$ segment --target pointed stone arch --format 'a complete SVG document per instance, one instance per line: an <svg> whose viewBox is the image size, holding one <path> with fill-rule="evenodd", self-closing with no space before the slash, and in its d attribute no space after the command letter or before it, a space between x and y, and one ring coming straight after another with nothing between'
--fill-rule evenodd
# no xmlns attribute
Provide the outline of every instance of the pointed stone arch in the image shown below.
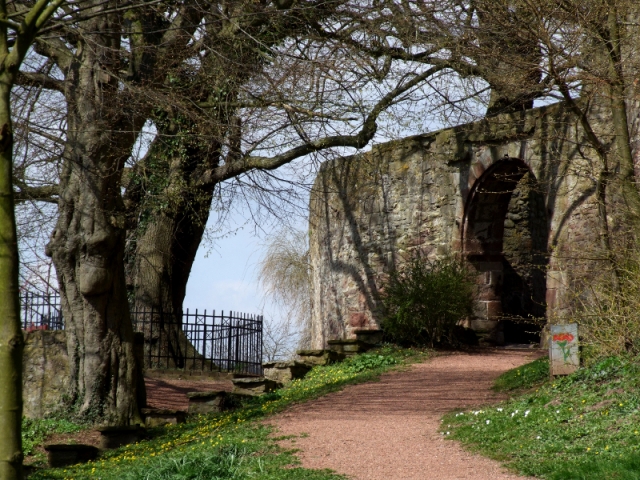
<svg viewBox="0 0 640 480"><path fill-rule="evenodd" d="M534 174L526 163L519 159L506 157L492 164L477 178L467 196L461 231L461 248L463 256L475 272L478 286L473 318L468 325L493 343L525 343L535 339L536 327L529 320L544 317L546 313L546 276L548 225L544 197Z"/></svg>

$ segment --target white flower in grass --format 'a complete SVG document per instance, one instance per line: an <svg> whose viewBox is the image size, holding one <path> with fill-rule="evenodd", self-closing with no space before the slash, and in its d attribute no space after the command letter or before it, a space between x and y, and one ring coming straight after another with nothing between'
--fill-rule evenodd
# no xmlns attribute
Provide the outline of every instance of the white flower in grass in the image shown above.
<svg viewBox="0 0 640 480"><path fill-rule="evenodd" d="M524 412L524 416L527 417L530 412L530 410L527 410Z"/></svg>
<svg viewBox="0 0 640 480"><path fill-rule="evenodd" d="M539 440L541 439L541 436L537 436L536 439Z"/></svg>
<svg viewBox="0 0 640 480"><path fill-rule="evenodd" d="M490 420L486 420L486 424L489 425L490 424Z"/></svg>
<svg viewBox="0 0 640 480"><path fill-rule="evenodd" d="M496 409L498 412L502 412L503 410L503 408L498 408Z"/></svg>

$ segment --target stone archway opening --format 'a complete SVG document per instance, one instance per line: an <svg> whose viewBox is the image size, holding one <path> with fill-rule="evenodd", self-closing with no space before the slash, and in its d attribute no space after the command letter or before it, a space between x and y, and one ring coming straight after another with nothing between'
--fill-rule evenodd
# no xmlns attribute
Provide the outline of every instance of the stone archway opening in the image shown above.
<svg viewBox="0 0 640 480"><path fill-rule="evenodd" d="M462 233L462 248L464 257L477 273L477 294L474 304L474 316L469 325L486 341L497 344L512 343L532 343L539 340L540 322L534 320L544 318L546 313L546 279L548 224L544 196L533 173L522 160L511 158L506 158L495 163L479 177L471 189L466 205Z"/></svg>

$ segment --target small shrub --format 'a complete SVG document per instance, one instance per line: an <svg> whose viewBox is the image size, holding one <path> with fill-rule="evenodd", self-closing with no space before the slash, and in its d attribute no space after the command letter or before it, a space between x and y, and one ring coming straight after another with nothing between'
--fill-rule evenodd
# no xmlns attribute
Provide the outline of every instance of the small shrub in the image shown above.
<svg viewBox="0 0 640 480"><path fill-rule="evenodd" d="M383 294L383 304L386 311L381 326L391 340L402 344L427 345L442 344L455 345L458 341L455 334L457 323L463 318L471 314L474 284L462 263L452 258L434 261L429 261L416 254L404 268L399 271L392 272Z"/></svg>
<svg viewBox="0 0 640 480"><path fill-rule="evenodd" d="M350 373L359 373L368 370L372 370L383 367L391 366L398 363L396 359L390 355L386 355L364 353L346 360L344 363L344 370Z"/></svg>
<svg viewBox="0 0 640 480"><path fill-rule="evenodd" d="M581 328L580 333L584 361L589 365L605 357L630 354L640 355L640 256L635 252L626 250L626 255L620 254L612 272L608 272L593 280L581 290L573 292L576 300L571 320L579 324Z"/></svg>
<svg viewBox="0 0 640 480"><path fill-rule="evenodd" d="M32 455L35 451L35 447L40 444L50 435L60 433L74 433L82 430L83 426L63 418L57 418L56 417L41 419L33 419L23 418L22 423L22 435L23 451L24 455Z"/></svg>

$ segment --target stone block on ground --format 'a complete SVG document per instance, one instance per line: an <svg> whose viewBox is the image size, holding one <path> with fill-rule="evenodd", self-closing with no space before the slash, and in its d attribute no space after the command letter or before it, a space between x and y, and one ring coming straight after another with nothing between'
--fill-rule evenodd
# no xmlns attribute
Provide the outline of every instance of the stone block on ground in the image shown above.
<svg viewBox="0 0 640 480"><path fill-rule="evenodd" d="M297 361L290 361L286 362L273 362L263 363L263 367L264 377L277 383L283 385L288 383L295 379L301 379L309 372L312 367L310 365Z"/></svg>
<svg viewBox="0 0 640 480"><path fill-rule="evenodd" d="M144 408L140 410L145 420L145 427L150 428L157 427L169 424L174 424L185 423L186 419L186 412L181 410L165 409Z"/></svg>
<svg viewBox="0 0 640 480"><path fill-rule="evenodd" d="M146 435L146 430L137 424L132 426L109 426L98 429L101 435L100 442L100 448L105 449L114 449L124 445L135 443L143 439Z"/></svg>
<svg viewBox="0 0 640 480"><path fill-rule="evenodd" d="M344 340L329 340L328 343L330 349L335 352L339 355L350 356L365 352L374 346L371 344L365 343L356 339L348 339Z"/></svg>
<svg viewBox="0 0 640 480"><path fill-rule="evenodd" d="M333 350L299 350L297 353L300 363L313 367L314 366L324 366L344 359L344 354L340 354Z"/></svg>
<svg viewBox="0 0 640 480"><path fill-rule="evenodd" d="M228 403L226 391L207 391L205 392L190 392L186 394L189 401L188 412L190 414L204 414L220 412L224 411Z"/></svg>
<svg viewBox="0 0 640 480"><path fill-rule="evenodd" d="M241 378L232 380L233 386L232 393L251 395L255 396L274 391L278 387L275 381L262 377L255 377L253 378Z"/></svg>
<svg viewBox="0 0 640 480"><path fill-rule="evenodd" d="M43 446L47 453L48 465L53 468L57 468L83 463L94 460L98 457L99 449L95 446L80 444L51 444Z"/></svg>

